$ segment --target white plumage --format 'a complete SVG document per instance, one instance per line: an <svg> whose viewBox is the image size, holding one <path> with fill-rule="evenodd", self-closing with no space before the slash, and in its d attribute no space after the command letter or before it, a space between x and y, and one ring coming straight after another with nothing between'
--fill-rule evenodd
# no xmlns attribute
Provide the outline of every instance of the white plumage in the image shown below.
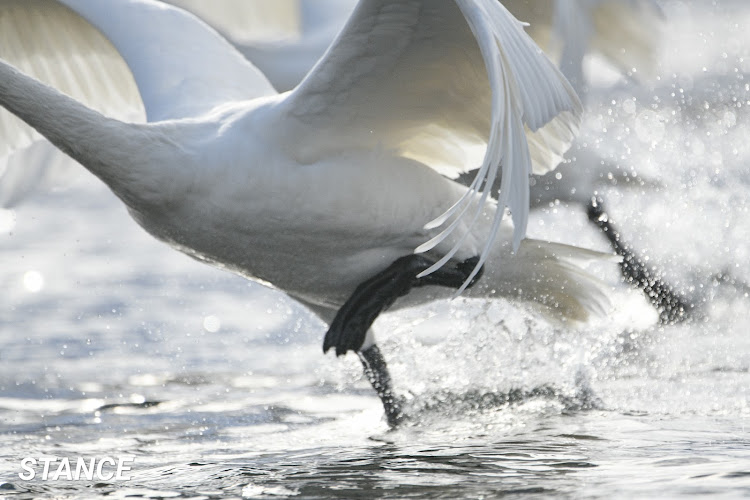
<svg viewBox="0 0 750 500"><path fill-rule="evenodd" d="M572 89L527 36L519 23L496 0L362 0L334 46L296 90L278 95L264 75L215 32L186 12L151 0L23 0L2 13L5 22L15 22L12 16L27 16L14 62L28 59L29 40L49 40L46 79L54 87L74 73L76 97L91 106L120 92L128 100L128 79L104 80L97 75L108 70L77 54L93 49L108 61L119 53L132 73L149 122L144 124L118 120L98 113L2 63L0 67L0 103L104 181L124 201L136 221L157 238L194 257L280 288L328 319L359 283L418 248L435 256L465 259L479 254L486 263L485 279L469 293L513 295L553 307L569 317L581 319L607 302L597 282L570 262L601 256L581 249L527 240L521 245L528 211L528 175L551 168L573 138L581 109ZM503 173L500 207L449 178L478 169L475 191L491 184L501 164ZM2 117L6 153L18 146L16 124ZM71 29L86 40L77 50L71 43ZM418 301L440 296L435 290L409 297ZM506 204L511 209L515 228L502 218ZM110 44L81 21L81 17L107 37ZM432 221L447 222L442 233Z"/></svg>

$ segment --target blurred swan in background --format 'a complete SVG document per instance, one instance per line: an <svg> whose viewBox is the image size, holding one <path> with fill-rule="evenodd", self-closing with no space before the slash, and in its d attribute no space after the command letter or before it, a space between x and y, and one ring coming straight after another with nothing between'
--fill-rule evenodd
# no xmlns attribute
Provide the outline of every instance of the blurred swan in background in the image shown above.
<svg viewBox="0 0 750 500"><path fill-rule="evenodd" d="M581 320L606 310L607 298L602 284L575 264L612 257L579 248L523 239L528 216L529 175L554 169L573 140L582 112L574 90L502 5L493 0L361 0L338 40L294 91L279 95L264 75L214 30L183 10L152 0L26 0L1 4L3 58L19 68L0 61L0 103L33 129L4 112L0 118L1 155L9 155L43 136L95 174L124 202L133 218L154 237L199 260L276 287L317 313L330 326L324 346L337 352L358 351L370 381L383 402L390 424L402 417L370 326L379 313L406 294L399 306L433 300L467 287L468 296L504 296L533 302L564 319ZM476 173L470 188L451 180L473 169ZM487 196L498 175L503 174L497 203ZM506 206L513 220L503 218Z"/></svg>
<svg viewBox="0 0 750 500"><path fill-rule="evenodd" d="M584 67L586 58L590 55L596 55L622 75L637 79L641 75L647 78L655 76L657 66L656 53L661 41L663 16L660 7L652 0L510 0L505 2L511 12L519 19L529 23L527 30L532 37L559 65L563 73L574 86L581 97L585 95L587 87L600 81L599 76L586 71Z"/></svg>

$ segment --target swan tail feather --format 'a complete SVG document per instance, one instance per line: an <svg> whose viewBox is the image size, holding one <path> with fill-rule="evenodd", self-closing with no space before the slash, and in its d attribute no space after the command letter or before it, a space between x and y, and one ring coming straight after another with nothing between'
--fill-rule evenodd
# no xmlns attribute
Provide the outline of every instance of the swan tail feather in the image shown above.
<svg viewBox="0 0 750 500"><path fill-rule="evenodd" d="M585 322L591 318L605 316L611 308L610 287L586 269L590 265L600 264L616 266L621 259L616 255L598 252L573 246L531 239L524 239L516 253L505 256L502 271L495 274L488 268L485 274L486 278L485 286L466 291L469 296L485 295L489 292L502 295L527 302L550 318L571 322Z"/></svg>

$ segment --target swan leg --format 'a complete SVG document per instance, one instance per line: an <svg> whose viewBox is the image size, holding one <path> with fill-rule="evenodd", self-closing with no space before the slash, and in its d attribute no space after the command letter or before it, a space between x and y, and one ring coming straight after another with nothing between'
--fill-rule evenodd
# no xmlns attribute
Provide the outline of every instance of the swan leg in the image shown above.
<svg viewBox="0 0 750 500"><path fill-rule="evenodd" d="M399 298L407 294L412 288L430 285L435 285L456 288L461 287L476 265L478 258L472 258L460 263L452 263L425 277L417 278L418 274L432 266L435 261L423 255L411 255L398 259L385 270L359 285L352 295L339 310L333 320L325 338L323 348L325 353L334 346L338 357L351 350L357 352L364 369L365 374L381 400L389 427L395 427L403 421L404 417L401 403L394 393L386 362L372 336L370 328L376 318ZM481 276L481 271L472 281L469 286L473 285Z"/></svg>
<svg viewBox="0 0 750 500"><path fill-rule="evenodd" d="M436 262L425 255L410 255L398 259L382 272L360 284L336 314L326 334L323 347L324 353L334 346L338 357L350 351L358 352L362 347L368 331L376 318L399 298L409 293L412 288L431 285L459 288L469 276L478 261L476 257L460 263L449 263L428 276L417 278L418 274L432 266ZM470 287L480 278L481 272L472 280Z"/></svg>
<svg viewBox="0 0 750 500"><path fill-rule="evenodd" d="M388 425L392 428L396 427L403 421L404 417L401 403L394 393L389 372L384 358L377 345L373 344L357 353L363 366L365 374L378 395L383 405Z"/></svg>
<svg viewBox="0 0 750 500"><path fill-rule="evenodd" d="M622 240L621 235L607 215L602 199L598 197L593 197L587 208L589 220L598 226L610 242L613 248L623 259L620 265L623 276L629 283L643 291L654 307L658 310L661 324L673 324L688 319L689 312L694 307L687 299L672 289L670 285L658 277L659 273L655 269L647 267L637 256L630 245L625 244Z"/></svg>

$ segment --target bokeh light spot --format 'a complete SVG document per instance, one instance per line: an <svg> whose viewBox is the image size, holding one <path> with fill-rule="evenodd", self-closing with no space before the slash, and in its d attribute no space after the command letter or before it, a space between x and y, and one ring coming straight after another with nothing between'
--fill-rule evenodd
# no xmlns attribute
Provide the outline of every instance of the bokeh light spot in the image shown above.
<svg viewBox="0 0 750 500"><path fill-rule="evenodd" d="M206 331L211 333L215 333L219 331L221 327L221 321L216 315L210 315L205 317L203 322L203 326Z"/></svg>
<svg viewBox="0 0 750 500"><path fill-rule="evenodd" d="M25 273L23 277L23 284L25 289L30 292L35 293L40 292L44 287L45 283L44 276L39 272L34 270L30 270Z"/></svg>

